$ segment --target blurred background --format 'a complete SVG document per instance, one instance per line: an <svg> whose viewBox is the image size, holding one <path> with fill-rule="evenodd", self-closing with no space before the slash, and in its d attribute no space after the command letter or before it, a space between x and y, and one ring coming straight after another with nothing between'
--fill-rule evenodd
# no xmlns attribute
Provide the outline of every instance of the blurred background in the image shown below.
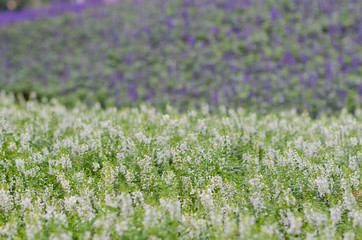
<svg viewBox="0 0 362 240"><path fill-rule="evenodd" d="M37 7L47 5L51 3L58 3L62 2L67 3L83 3L88 0L0 0L0 11L17 11L23 9L27 7Z"/></svg>
<svg viewBox="0 0 362 240"><path fill-rule="evenodd" d="M76 0L71 1L25 0L0 0L0 89L22 95L26 99L34 91L39 99L55 97L67 106L73 106L77 100L91 105L97 102L104 106L136 106L143 102L162 109L169 104L183 111L192 108L197 108L206 103L210 105L210 109L217 111L220 107L233 108L243 107L254 111L267 112L294 108L300 112L307 111L314 116L324 113L332 114L344 109L352 113L362 106L362 2L355 0L175 0Z"/></svg>

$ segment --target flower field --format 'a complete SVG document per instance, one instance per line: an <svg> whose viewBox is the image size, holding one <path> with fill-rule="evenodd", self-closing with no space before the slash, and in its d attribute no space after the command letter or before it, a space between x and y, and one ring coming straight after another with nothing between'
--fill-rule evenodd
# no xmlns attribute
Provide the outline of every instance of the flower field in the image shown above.
<svg viewBox="0 0 362 240"><path fill-rule="evenodd" d="M111 0L100 1L91 0L75 4L58 2L45 7L0 13L0 239L58 240L109 239L278 239L362 240L362 2L354 0Z"/></svg>
<svg viewBox="0 0 362 240"><path fill-rule="evenodd" d="M220 105L235 108L241 106L264 113L271 110L281 110L292 107L301 112L305 109L315 117L321 112L334 113L346 107L351 113L361 106L362 100L361 62L362 46L362 1L298 0L244 0L240 1L224 0L124 0L114 4L86 8L86 5L66 5L52 9L0 14L1 23L0 32L0 82L3 89L28 96L31 91L49 98L56 96L65 104L70 105L77 99L81 99L91 105L98 101L104 106L129 106L147 102L158 108L164 108L168 103L185 112L190 105L198 108L206 102L215 110Z"/></svg>
<svg viewBox="0 0 362 240"><path fill-rule="evenodd" d="M362 211L352 193L361 187L361 151L362 113L359 109L354 116L344 111L337 117L313 119L306 114L300 115L293 111L265 115L251 114L241 109L221 109L219 114L209 114L206 104L199 110L190 110L182 114L168 106L165 113L161 113L156 109L142 105L137 108L110 109L103 110L99 104L91 108L79 104L74 108L68 109L54 100L49 103L40 103L33 101L16 103L14 96L2 93L0 99L1 108L0 124L0 236L5 239L218 239L340 239L362 239Z"/></svg>

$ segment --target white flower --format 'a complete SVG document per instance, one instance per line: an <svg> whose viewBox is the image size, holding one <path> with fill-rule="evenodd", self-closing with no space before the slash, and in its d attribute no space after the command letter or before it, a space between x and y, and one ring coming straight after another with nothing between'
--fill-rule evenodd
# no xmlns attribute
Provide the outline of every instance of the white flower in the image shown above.
<svg viewBox="0 0 362 240"><path fill-rule="evenodd" d="M12 210L14 204L13 201L13 197L8 190L0 189L0 209L6 214L10 213Z"/></svg>
<svg viewBox="0 0 362 240"><path fill-rule="evenodd" d="M94 167L93 172L96 172L100 167L99 163L97 162L93 162L93 169Z"/></svg>
<svg viewBox="0 0 362 240"><path fill-rule="evenodd" d="M301 229L303 224L303 219L299 217L295 217L292 212L291 213L289 209L287 213L287 218L289 222L289 227L286 231L290 234L299 234L301 233Z"/></svg>
<svg viewBox="0 0 362 240"><path fill-rule="evenodd" d="M355 234L352 232L345 232L343 235L343 240L355 240Z"/></svg>
<svg viewBox="0 0 362 240"><path fill-rule="evenodd" d="M353 220L353 226L355 227L360 226L358 227L362 227L362 211L359 210L355 211L351 212L351 213Z"/></svg>
<svg viewBox="0 0 362 240"><path fill-rule="evenodd" d="M333 225L335 225L339 223L340 223L341 219L341 216L343 212L340 208L336 207L334 208L330 208L330 214Z"/></svg>
<svg viewBox="0 0 362 240"><path fill-rule="evenodd" d="M33 206L30 198L24 198L23 200L22 198L21 205L22 211L28 210L32 210L33 208Z"/></svg>
<svg viewBox="0 0 362 240"><path fill-rule="evenodd" d="M327 195L325 194L330 194L330 190L328 184L329 186L329 182L327 178L323 176L320 176L315 179L315 184L317 185L319 194L322 196Z"/></svg>
<svg viewBox="0 0 362 240"><path fill-rule="evenodd" d="M169 212L171 219L176 219L180 220L181 218L181 204L179 200L175 199L165 199L161 198L160 201L161 206L168 212Z"/></svg>
<svg viewBox="0 0 362 240"><path fill-rule="evenodd" d="M239 232L241 236L243 236L247 234L251 231L252 226L254 225L256 220L254 216L240 216L239 223Z"/></svg>

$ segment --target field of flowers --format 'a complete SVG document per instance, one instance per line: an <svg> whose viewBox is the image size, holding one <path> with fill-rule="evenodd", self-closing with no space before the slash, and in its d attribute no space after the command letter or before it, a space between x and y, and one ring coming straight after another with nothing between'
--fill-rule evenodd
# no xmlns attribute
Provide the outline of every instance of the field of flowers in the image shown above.
<svg viewBox="0 0 362 240"><path fill-rule="evenodd" d="M236 108L240 106L261 112L272 109L277 110L294 107L301 113L306 108L314 117L323 112L335 112L345 107L351 112L362 106L362 58L362 1L298 0L242 0L238 1L232 0L124 0L114 4L87 8L86 5L67 5L50 9L0 14L0 87L9 91L21 93L27 98L32 90L37 92L38 96L55 97L70 106L78 98L90 104L100 102L102 106L130 106L145 102L162 109L169 103L184 112L190 105L198 108L206 102L215 110L219 105Z"/></svg>
<svg viewBox="0 0 362 240"><path fill-rule="evenodd" d="M91 0L81 4L59 3L42 8L0 13L0 239L59 240L81 239L283 239L362 240L362 196L353 196L362 186L362 1L347 0Z"/></svg>
<svg viewBox="0 0 362 240"><path fill-rule="evenodd" d="M103 108L98 104L90 108L80 104L69 110L55 100L41 103L34 100L17 102L14 96L1 93L0 101L0 238L11 239L220 239L362 239L362 209L357 205L353 192L361 188L362 126L362 111L358 110L352 115L343 110L338 116L329 118L325 114L314 120L305 113L301 115L293 111L264 115L249 113L241 109L236 110L221 108L219 114L209 114L208 105L203 105L200 110L190 110L184 113L168 106L163 114L154 108L143 105L137 108ZM33 94L29 99L37 99Z"/></svg>

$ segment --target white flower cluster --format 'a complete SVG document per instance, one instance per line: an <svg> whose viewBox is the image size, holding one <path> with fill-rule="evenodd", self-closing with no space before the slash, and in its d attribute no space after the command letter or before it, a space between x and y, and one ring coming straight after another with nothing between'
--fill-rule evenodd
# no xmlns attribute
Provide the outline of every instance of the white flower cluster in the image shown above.
<svg viewBox="0 0 362 240"><path fill-rule="evenodd" d="M223 109L221 114L210 114L206 104L201 111L178 113L169 106L164 114L146 106L138 108L118 110L112 109L88 108L82 105L69 110L53 101L49 104L33 102L26 104L16 103L13 97L1 94L0 102L0 239L163 239L343 239L362 239L362 213L353 195L354 191L361 189L362 146L361 142L362 116L358 110L354 116L343 112L338 116L312 119L306 115L298 115L295 111L266 115L249 114L243 110Z"/></svg>

